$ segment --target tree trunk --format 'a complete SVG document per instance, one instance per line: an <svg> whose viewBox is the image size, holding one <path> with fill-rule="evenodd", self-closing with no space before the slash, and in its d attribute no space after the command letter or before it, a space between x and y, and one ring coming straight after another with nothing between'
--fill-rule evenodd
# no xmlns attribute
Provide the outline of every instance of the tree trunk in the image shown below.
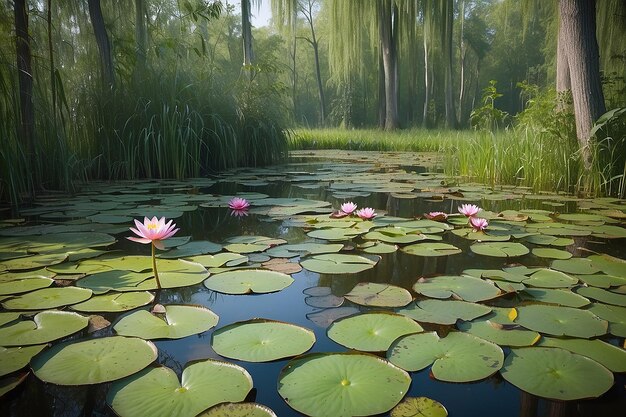
<svg viewBox="0 0 626 417"><path fill-rule="evenodd" d="M292 64L291 72L292 74L292 93L293 109L294 119L298 120L297 119L297 64L296 60L297 48L297 37L294 32L293 37L292 48L290 52Z"/></svg>
<svg viewBox="0 0 626 417"><path fill-rule="evenodd" d="M320 125L325 126L326 109L325 104L325 97L322 80L319 53L319 46L313 22L313 2L309 0L307 9L303 10L303 13L309 25L311 36L310 43L314 51L314 57L319 100L320 110Z"/></svg>
<svg viewBox="0 0 626 417"><path fill-rule="evenodd" d="M383 59L383 55L382 48L379 48L378 71L378 125L380 129L384 129L385 127L386 108L385 79L385 73Z"/></svg>
<svg viewBox="0 0 626 417"><path fill-rule="evenodd" d="M253 74L251 66L254 59L253 55L252 38L252 31L250 17L250 0L241 0L242 27L243 49L243 66L245 71L247 71L251 80Z"/></svg>
<svg viewBox="0 0 626 417"><path fill-rule="evenodd" d="M453 16L454 12L453 5L453 0L445 0L443 8L444 12L442 19L444 20L443 29L443 49L445 68L445 77L444 81L445 85L445 105L446 127L450 129L456 128L456 114L454 100L452 76L452 65L453 61L452 54Z"/></svg>
<svg viewBox="0 0 626 417"><path fill-rule="evenodd" d="M14 0L14 19L16 35L16 58L17 62L19 90L20 110L20 119L18 132L25 149L26 161L30 166L29 172L33 174L37 172L35 168L34 117L34 108L32 99L33 91L33 80L31 60L31 53L29 33L29 18L26 0ZM28 182L30 197L34 196L33 187L33 183L38 183L37 179L32 179Z"/></svg>
<svg viewBox="0 0 626 417"><path fill-rule="evenodd" d="M560 23L563 29L563 42L559 46L566 55L569 69L578 143L581 149L584 168L588 170L592 167L591 130L593 124L605 111L604 99L601 85L599 67L599 54L596 36L595 7L595 0L559 0Z"/></svg>
<svg viewBox="0 0 626 417"><path fill-rule="evenodd" d="M423 4L423 14L424 18L423 33L424 61L424 75L425 93L422 124L424 128L429 128L429 107L431 98L432 82L430 67L432 66L431 59L432 18L432 7L431 0L426 0Z"/></svg>
<svg viewBox="0 0 626 417"><path fill-rule="evenodd" d="M89 13L99 51L101 66L102 78L104 83L108 88L112 88L114 84L114 73L111 46L106 30L100 4L100 0L88 0Z"/></svg>
<svg viewBox="0 0 626 417"><path fill-rule="evenodd" d="M385 78L385 104L386 108L385 117L385 130L393 130L398 128L398 121L397 98L398 89L397 68L397 20L395 23L393 17L395 12L395 8L390 0L382 0L379 4L379 20L381 39L381 46L383 54L383 63Z"/></svg>
<svg viewBox="0 0 626 417"><path fill-rule="evenodd" d="M141 75L145 70L146 65L147 37L146 7L145 0L135 0L135 18L136 40L136 72Z"/></svg>
<svg viewBox="0 0 626 417"><path fill-rule="evenodd" d="M458 125L461 126L464 124L464 117L463 113L464 109L465 89L465 63L467 51L467 46L465 45L464 34L465 6L465 0L463 0L461 4L460 17L461 22L460 23L460 80L459 92L458 115Z"/></svg>

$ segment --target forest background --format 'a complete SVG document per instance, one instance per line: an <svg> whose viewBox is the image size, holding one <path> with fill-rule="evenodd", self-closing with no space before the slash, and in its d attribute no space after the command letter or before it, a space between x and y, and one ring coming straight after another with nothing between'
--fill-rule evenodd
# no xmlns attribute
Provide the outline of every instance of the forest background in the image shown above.
<svg viewBox="0 0 626 417"><path fill-rule="evenodd" d="M249 21L260 3L249 0L236 2L193 0L131 0L119 1L11 0L0 3L0 175L0 199L15 205L51 190L72 191L81 180L198 177L230 167L266 165L284 160L289 149L331 147L354 149L437 151L447 156L443 167L446 173L484 182L517 184L542 189L624 196L626 123L626 2L619 0L562 0L558 1L508 0L271 0L272 24L255 29ZM591 73L600 90L581 94L595 100L588 115L580 117L575 82L577 71L568 72L583 53L600 58ZM587 36L574 43L564 30L568 7L582 7ZM598 46L597 53L575 49L586 40Z"/></svg>

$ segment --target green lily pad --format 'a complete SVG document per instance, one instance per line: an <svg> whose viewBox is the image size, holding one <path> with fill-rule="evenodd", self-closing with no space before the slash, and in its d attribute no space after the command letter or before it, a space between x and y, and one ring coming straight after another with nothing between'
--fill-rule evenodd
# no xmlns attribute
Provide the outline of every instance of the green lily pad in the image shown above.
<svg viewBox="0 0 626 417"><path fill-rule="evenodd" d="M500 372L504 379L526 392L542 397L566 401L600 396L613 385L613 373L592 359L558 348L530 347L512 349L510 354L506 358L504 366Z"/></svg>
<svg viewBox="0 0 626 417"><path fill-rule="evenodd" d="M338 307L342 305L344 301L344 297L339 297L332 294L320 296L309 296L304 299L305 303L310 306L318 308L327 308Z"/></svg>
<svg viewBox="0 0 626 417"><path fill-rule="evenodd" d="M626 261L622 259L610 256L605 254L599 255L592 255L587 258L592 262L595 267L600 268L600 270L609 275L614 275L619 277L626 278Z"/></svg>
<svg viewBox="0 0 626 417"><path fill-rule="evenodd" d="M413 286L414 291L425 296L435 298L444 299L452 297L471 302L475 302L487 300L495 298L501 293L499 289L493 285L481 279L467 276L439 276L431 278L420 278L417 283Z"/></svg>
<svg viewBox="0 0 626 417"><path fill-rule="evenodd" d="M5 270L14 271L18 271L50 266L58 264L66 260L68 255L65 253L54 253L50 254L46 254L36 255L14 259L2 262L2 266Z"/></svg>
<svg viewBox="0 0 626 417"><path fill-rule="evenodd" d="M490 231L488 234L482 231L475 231L471 228L462 228L453 230L452 233L460 237L470 240L484 242L505 242L511 240L511 235L507 234L495 234ZM490 224L489 228L491 229L492 225Z"/></svg>
<svg viewBox="0 0 626 417"><path fill-rule="evenodd" d="M417 300L410 305L402 309L396 310L400 314L405 315L419 322L423 322L441 324L453 324L460 320L472 320L491 312L492 308L479 304L453 300L444 300L429 299L425 300Z"/></svg>
<svg viewBox="0 0 626 417"><path fill-rule="evenodd" d="M526 288L522 294L523 298L544 303L553 304L570 307L576 307L574 308L582 307L589 304L590 300L580 295L575 293L568 289L553 289L531 288Z"/></svg>
<svg viewBox="0 0 626 417"><path fill-rule="evenodd" d="M607 289L614 286L621 286L626 285L626 277L617 277L612 275L600 274L593 274L589 275L581 275L577 276L581 281L590 286L602 288Z"/></svg>
<svg viewBox="0 0 626 417"><path fill-rule="evenodd" d="M165 252L158 255L159 258L170 259L184 258L220 252L223 246L209 241L193 241L177 247L177 248Z"/></svg>
<svg viewBox="0 0 626 417"><path fill-rule="evenodd" d="M88 323L88 318L76 313L53 310L38 313L33 320L23 320L11 325L0 328L0 338L3 346L22 346L47 343L68 336L81 330L87 327Z"/></svg>
<svg viewBox="0 0 626 417"><path fill-rule="evenodd" d="M214 331L212 336L211 345L215 352L225 357L252 362L266 362L299 355L309 350L315 342L315 336L313 332L305 328L287 323L264 319L255 319L232 324Z"/></svg>
<svg viewBox="0 0 626 417"><path fill-rule="evenodd" d="M22 295L7 299L2 302L2 306L7 309L20 310L39 310L50 309L78 303L89 299L92 295L92 291L89 289L73 287L56 287L54 288L46 288L30 292Z"/></svg>
<svg viewBox="0 0 626 417"><path fill-rule="evenodd" d="M107 402L120 417L153 417L194 416L215 405L225 402L236 402L243 401L252 387L252 379L248 372L239 366L224 362L209 359L192 363L185 368L180 383L175 372L167 367L148 368L137 374L113 383L107 395Z"/></svg>
<svg viewBox="0 0 626 417"><path fill-rule="evenodd" d="M96 294L103 294L109 291L125 292L134 291L139 291L145 289L145 282L154 276L151 272L137 272L121 270L112 270L108 271L94 273L78 280L76 285L83 288L87 288L91 290Z"/></svg>
<svg viewBox="0 0 626 417"><path fill-rule="evenodd" d="M572 287L578 283L578 279L559 271L548 269L541 269L531 274L529 278L523 280L524 284L536 287L547 288L559 288Z"/></svg>
<svg viewBox="0 0 626 417"><path fill-rule="evenodd" d="M495 257L516 257L525 255L529 253L529 249L525 246L519 243L513 242L489 242L487 243L476 243L470 246L470 250L476 254Z"/></svg>
<svg viewBox="0 0 626 417"><path fill-rule="evenodd" d="M444 406L440 403L432 399L425 397L407 397L399 403L390 413L390 417L447 417L448 413Z"/></svg>
<svg viewBox="0 0 626 417"><path fill-rule="evenodd" d="M528 278L526 275L509 272L501 270L481 269L467 269L463 271L463 275L468 275L479 278L484 278L494 280L498 280L510 282L520 283Z"/></svg>
<svg viewBox="0 0 626 417"><path fill-rule="evenodd" d="M551 248L532 248L532 254L540 258L557 259L564 260L569 259L573 256L570 252L562 250Z"/></svg>
<svg viewBox="0 0 626 417"><path fill-rule="evenodd" d="M600 268L594 265L591 259L585 258L574 258L566 260L554 260L551 264L551 268L562 272L579 275L594 274L600 271Z"/></svg>
<svg viewBox="0 0 626 417"><path fill-rule="evenodd" d="M579 287L576 291L579 295L599 301L605 303L619 306L626 307L626 295L617 293L599 288L591 287Z"/></svg>
<svg viewBox="0 0 626 417"><path fill-rule="evenodd" d="M585 338L589 338L606 334L608 327L608 323L588 311L567 307L535 304L537 305L525 305L517 308L518 316L515 321L528 329L556 336L569 336Z"/></svg>
<svg viewBox="0 0 626 417"><path fill-rule="evenodd" d="M265 253L273 257L289 258L303 255L327 253L336 253L343 249L344 245L342 244L305 243L298 244L291 244L278 246L268 249Z"/></svg>
<svg viewBox="0 0 626 417"><path fill-rule="evenodd" d="M45 277L32 277L34 278L29 278L4 282L0 282L0 295L9 295L22 293L44 288L49 287L54 281L53 279Z"/></svg>
<svg viewBox="0 0 626 417"><path fill-rule="evenodd" d="M452 255L458 254L462 252L462 250L450 244L438 242L430 242L426 243L421 243L405 246L400 250L411 255L426 257L432 257Z"/></svg>
<svg viewBox="0 0 626 417"><path fill-rule="evenodd" d="M29 372L25 372L18 375L13 376L9 376L5 378L0 379L0 397L4 396L4 395L12 390L27 379Z"/></svg>
<svg viewBox="0 0 626 417"><path fill-rule="evenodd" d="M348 293L343 296L356 304L368 306L385 307L402 307L408 304L412 301L412 297L409 291L401 287L387 284L365 282L359 283Z"/></svg>
<svg viewBox="0 0 626 417"><path fill-rule="evenodd" d="M31 367L38 378L44 381L60 385L85 385L113 381L135 373L146 367L157 358L157 348L151 342L136 338L130 338L119 336L101 338L58 344L36 356L31 362Z"/></svg>
<svg viewBox="0 0 626 417"><path fill-rule="evenodd" d="M144 272L152 270L152 261L151 256L140 256L136 255L132 256L122 256L115 254L111 254L95 259L87 260L80 263L77 273L92 273L110 270L121 270L137 272ZM159 261L156 263L160 266L164 261Z"/></svg>
<svg viewBox="0 0 626 417"><path fill-rule="evenodd" d="M238 261L244 263L248 261L248 257L240 254L228 252L224 252L213 255L203 255L186 258L187 261L198 263L202 265L206 268L213 268L220 267L226 264L230 266L235 265Z"/></svg>
<svg viewBox="0 0 626 417"><path fill-rule="evenodd" d="M258 403L225 403L214 406L200 414L196 417L278 417L270 408Z"/></svg>
<svg viewBox="0 0 626 417"><path fill-rule="evenodd" d="M609 333L619 337L623 337L626 338L626 308L612 305L608 305L600 303L592 303L588 310L599 317L609 322Z"/></svg>
<svg viewBox="0 0 626 417"><path fill-rule="evenodd" d="M420 332L424 329L411 318L398 314L387 312L368 312L340 319L334 322L329 328L327 332L329 338L338 343L349 348L364 351L374 352L387 350L393 341L399 337L406 334Z"/></svg>
<svg viewBox="0 0 626 417"><path fill-rule="evenodd" d="M416 242L427 239L427 236L418 231L392 226L381 228L371 231L363 235L363 239L396 244L407 244Z"/></svg>
<svg viewBox="0 0 626 417"><path fill-rule="evenodd" d="M598 339L591 340L572 338L559 338L543 337L538 346L551 347L558 347L590 358L600 363L613 372L626 372L626 350Z"/></svg>
<svg viewBox="0 0 626 417"><path fill-rule="evenodd" d="M466 333L452 332L440 339L436 332L427 333L413 334L397 339L387 352L388 359L399 367L409 371L415 371L423 369L432 364L431 372L436 379L451 382L467 382L479 380L487 377L498 371L502 367L504 356L502 349L495 344L475 336Z"/></svg>
<svg viewBox="0 0 626 417"><path fill-rule="evenodd" d="M18 311L12 311L8 312L0 312L0 326L4 326L4 325L13 321L17 319L21 316L22 313Z"/></svg>
<svg viewBox="0 0 626 417"><path fill-rule="evenodd" d="M559 237L539 234L537 235L533 235L525 237L524 240L530 243L540 245L558 246L561 247L572 245L575 243L573 239L569 238Z"/></svg>
<svg viewBox="0 0 626 417"><path fill-rule="evenodd" d="M541 337L539 333L528 330L520 329L512 329L505 327L499 323L488 320L478 320L471 322L466 322L458 323L457 326L460 330L489 341L501 346L510 346L521 347L534 345Z"/></svg>
<svg viewBox="0 0 626 417"><path fill-rule="evenodd" d="M379 254L394 253L399 249L397 245L379 242L367 242L359 246L359 249L366 253L373 254Z"/></svg>
<svg viewBox="0 0 626 417"><path fill-rule="evenodd" d="M112 292L107 294L95 296L86 301L71 306L71 309L83 312L121 312L126 311L149 304L154 300L154 296L150 293L146 291L140 292L132 292L122 293Z"/></svg>
<svg viewBox="0 0 626 417"><path fill-rule="evenodd" d="M381 358L360 353L340 353L324 354L316 353L301 356L290 361L281 371L278 381L278 393L294 409L308 416L321 417L344 417L373 415L387 412L401 400L408 390L411 380L410 376L404 371Z"/></svg>
<svg viewBox="0 0 626 417"><path fill-rule="evenodd" d="M313 256L301 261L301 266L310 271L325 274L342 274L357 273L372 268L377 264L378 260L375 261L371 259L362 256L346 254L322 254Z"/></svg>
<svg viewBox="0 0 626 417"><path fill-rule="evenodd" d="M12 347L6 348L0 346L0 376L6 375L23 368L29 363L31 359L45 348L47 344L40 344L42 345L37 345L22 347Z"/></svg>
<svg viewBox="0 0 626 417"><path fill-rule="evenodd" d="M140 310L125 316L116 323L113 328L119 334L125 336L133 336L148 340L155 339L177 339L204 332L210 329L216 325L218 321L218 316L209 309L201 306L185 305L175 305L165 305L165 314L153 314L145 310Z"/></svg>
<svg viewBox="0 0 626 417"><path fill-rule="evenodd" d="M214 291L229 294L271 293L282 290L292 284L294 280L291 276L283 273L273 271L257 269L245 269L241 270L231 271L213 275L204 281L204 285L209 289Z"/></svg>
<svg viewBox="0 0 626 417"><path fill-rule="evenodd" d="M327 308L323 310L312 313L307 314L306 317L315 324L320 327L326 328L335 321L341 318L350 316L359 313L360 310L355 307L337 307L335 308Z"/></svg>

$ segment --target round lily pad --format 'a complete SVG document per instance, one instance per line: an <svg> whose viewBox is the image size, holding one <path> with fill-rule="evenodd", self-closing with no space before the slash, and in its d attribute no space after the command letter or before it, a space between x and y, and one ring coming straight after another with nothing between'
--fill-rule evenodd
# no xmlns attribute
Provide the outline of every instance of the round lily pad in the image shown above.
<svg viewBox="0 0 626 417"><path fill-rule="evenodd" d="M177 339L204 332L215 326L219 320L217 315L207 308L202 306L186 305L166 305L164 314L151 313L145 310L139 310L123 317L113 327L118 334L125 336L132 336L139 337L143 339Z"/></svg>
<svg viewBox="0 0 626 417"><path fill-rule="evenodd" d="M92 291L89 289L73 287L57 287L53 288L46 288L30 292L16 297L10 298L2 302L2 306L7 309L22 310L39 310L50 309L63 306L75 304L89 299L92 295Z"/></svg>
<svg viewBox="0 0 626 417"><path fill-rule="evenodd" d="M34 356L43 350L46 345L42 343L41 345L37 345L22 347L11 347L7 348L0 346L0 376L4 376L20 369L26 366Z"/></svg>
<svg viewBox="0 0 626 417"><path fill-rule="evenodd" d="M444 256L458 254L462 252L462 250L450 244L438 242L429 242L427 243L421 243L409 245L402 248L401 247L401 251L411 255L426 257L431 257Z"/></svg>
<svg viewBox="0 0 626 417"><path fill-rule="evenodd" d="M73 310L84 312L118 312L127 311L151 303L154 299L154 295L146 291L140 292L131 292L121 293L113 292L102 295L94 296L88 300L71 306Z"/></svg>
<svg viewBox="0 0 626 417"><path fill-rule="evenodd" d="M204 281L204 284L208 289L223 293L231 294L268 293L282 290L292 284L294 280L291 276L283 273L272 271L257 269L242 269L244 270L229 271L214 275Z"/></svg>
<svg viewBox="0 0 626 417"><path fill-rule="evenodd" d="M541 258L556 259L562 259L560 260L570 259L573 255L568 251L551 248L532 248L532 254L536 256Z"/></svg>
<svg viewBox="0 0 626 417"><path fill-rule="evenodd" d="M554 304L571 307L582 307L589 304L590 300L580 295L575 293L568 289L555 289L533 288L526 288L522 294L523 298L544 303Z"/></svg>
<svg viewBox="0 0 626 417"><path fill-rule="evenodd" d="M185 368L180 383L175 372L169 368L165 367L148 368L137 374L113 383L107 395L107 402L120 417L153 417L194 416L215 405L225 402L236 402L243 401L252 387L252 378L244 368L228 363L209 359L202 361L195 362Z"/></svg>
<svg viewBox="0 0 626 417"><path fill-rule="evenodd" d="M500 290L492 284L481 279L467 276L439 276L434 278L420 279L413 287L414 291L429 297L444 299L451 297L458 298L465 301L476 302L491 299L496 297L500 294Z"/></svg>
<svg viewBox="0 0 626 417"><path fill-rule="evenodd" d="M471 320L489 313L493 309L484 305L462 301L452 300L446 300L428 299L426 300L418 300L404 308L396 311L400 314L405 315L419 322L423 322L441 324L455 324L459 319L466 320Z"/></svg>
<svg viewBox="0 0 626 417"><path fill-rule="evenodd" d="M278 417L270 408L258 403L225 403L214 406L200 414L196 417Z"/></svg>
<svg viewBox="0 0 626 417"><path fill-rule="evenodd" d="M211 344L215 352L225 357L252 362L265 362L299 355L309 350L315 342L315 336L313 332L305 328L287 323L264 319L255 319L232 324L214 331L212 337Z"/></svg>
<svg viewBox="0 0 626 417"><path fill-rule="evenodd" d="M622 337L626 338L626 308L612 305L608 305L600 303L592 303L592 305L587 309L599 317L609 322L609 333L619 337Z"/></svg>
<svg viewBox="0 0 626 417"><path fill-rule="evenodd" d="M312 313L306 315L307 319L311 321L320 327L327 328L333 322L341 318L350 316L359 312L359 310L355 307L337 307L335 308L327 308L323 310Z"/></svg>
<svg viewBox="0 0 626 417"><path fill-rule="evenodd" d="M32 320L22 320L12 325L6 326L0 328L0 339L3 346L22 346L47 343L68 336L81 330L87 327L88 323L88 318L76 313L55 310L39 312Z"/></svg>
<svg viewBox="0 0 626 417"><path fill-rule="evenodd" d="M310 306L318 308L327 308L338 307L342 305L344 301L344 297L339 297L332 294L321 296L309 296L304 299L305 303Z"/></svg>
<svg viewBox="0 0 626 417"><path fill-rule="evenodd" d="M526 392L542 397L566 401L600 396L613 385L613 373L592 359L558 348L534 347L512 349L506 359L503 367L500 372L504 379Z"/></svg>
<svg viewBox="0 0 626 417"><path fill-rule="evenodd" d="M24 257L3 261L2 265L3 269L11 271L18 271L49 266L58 264L66 260L68 255L65 253L52 253L50 254L42 254Z"/></svg>
<svg viewBox="0 0 626 417"><path fill-rule="evenodd" d="M551 268L560 271L567 273L582 275L590 274L594 274L600 271L599 267L595 266L591 259L585 258L573 258L565 260L554 260L551 264Z"/></svg>
<svg viewBox="0 0 626 417"><path fill-rule="evenodd" d="M157 358L157 348L153 343L137 338L130 338L119 336L101 338L58 344L36 356L31 362L31 367L38 378L44 381L60 385L81 385L94 384L116 380L137 372L146 367Z"/></svg>
<svg viewBox="0 0 626 417"><path fill-rule="evenodd" d="M349 240L359 235L362 231L357 229L349 228L328 228L324 229L319 229L311 231L307 233L308 236L317 239L321 239L331 241L340 241Z"/></svg>
<svg viewBox="0 0 626 417"><path fill-rule="evenodd" d="M591 287L580 287L576 291L579 295L609 304L626 307L626 295L617 293L599 288Z"/></svg>
<svg viewBox="0 0 626 417"><path fill-rule="evenodd" d="M362 272L362 271L373 268L379 262L362 256L346 254L322 254L313 256L301 261L301 266L310 271L325 274L345 274Z"/></svg>
<svg viewBox="0 0 626 417"><path fill-rule="evenodd" d="M399 403L390 413L390 417L447 417L448 413L445 407L440 403L432 399L425 397L407 397Z"/></svg>
<svg viewBox="0 0 626 417"><path fill-rule="evenodd" d="M469 333L481 338L497 344L501 346L513 346L517 347L530 346L534 345L540 339L541 335L533 331L522 329L510 328L494 321L486 320L478 320L471 322L466 322L458 323L457 326L461 331Z"/></svg>
<svg viewBox="0 0 626 417"><path fill-rule="evenodd" d="M327 332L329 338L342 345L352 349L374 352L387 350L393 341L399 337L406 334L420 332L424 329L415 321L405 316L388 312L367 312L337 320L330 326Z"/></svg>
<svg viewBox="0 0 626 417"><path fill-rule="evenodd" d="M532 273L530 277L523 280L524 284L536 287L549 288L562 288L574 286L578 283L578 279L562 272L549 269L541 269L533 273Z"/></svg>
<svg viewBox="0 0 626 417"><path fill-rule="evenodd" d="M397 339L387 352L387 357L391 362L408 371L416 371L427 367L432 364L432 373L436 379L452 382L467 382L479 380L490 376L501 368L504 360L503 350L497 345L475 336L466 333L452 332L440 339L436 332L427 333L413 334Z"/></svg>
<svg viewBox="0 0 626 417"><path fill-rule="evenodd" d="M222 246L218 244L208 241L192 241L176 248L160 254L158 258L172 259L179 258L183 258L216 253L222 251Z"/></svg>
<svg viewBox="0 0 626 417"><path fill-rule="evenodd" d="M385 307L400 307L405 306L412 301L412 297L409 291L401 287L387 284L366 282L358 284L348 293L343 296L356 304L368 306Z"/></svg>
<svg viewBox="0 0 626 417"><path fill-rule="evenodd" d="M518 316L514 321L530 330L557 336L571 336L585 338L589 338L606 334L608 327L608 323L588 311L568 307L536 304L537 305L525 305L517 308Z"/></svg>
<svg viewBox="0 0 626 417"><path fill-rule="evenodd" d="M33 291L39 289L45 288L50 286L54 281L53 279L45 277L32 277L34 278L29 278L9 281L5 282L0 282L0 295L9 295L16 294Z"/></svg>
<svg viewBox="0 0 626 417"><path fill-rule="evenodd" d="M495 257L516 257L525 255L529 253L529 249L521 243L511 242L489 242L485 243L477 243L470 246L470 250L476 254Z"/></svg>
<svg viewBox="0 0 626 417"><path fill-rule="evenodd" d="M613 372L626 372L626 350L598 339L591 340L574 338L561 338L543 337L540 342L540 346L561 348L590 358L600 363Z"/></svg>
<svg viewBox="0 0 626 417"><path fill-rule="evenodd" d="M281 371L278 381L278 393L294 409L309 416L318 417L344 417L374 415L389 411L401 400L408 390L411 380L410 376L404 371L385 360L376 356L359 353L338 353L324 354L316 353L301 356L290 361Z"/></svg>

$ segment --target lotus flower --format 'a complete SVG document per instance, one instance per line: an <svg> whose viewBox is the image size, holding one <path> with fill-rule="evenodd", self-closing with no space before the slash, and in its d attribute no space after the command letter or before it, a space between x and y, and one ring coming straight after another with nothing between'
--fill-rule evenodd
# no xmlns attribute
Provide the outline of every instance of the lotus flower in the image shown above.
<svg viewBox="0 0 626 417"><path fill-rule="evenodd" d="M481 231L487 228L488 226L488 222L486 219L482 218L475 217L471 217L470 216L469 221L474 231Z"/></svg>
<svg viewBox="0 0 626 417"><path fill-rule="evenodd" d="M376 217L377 213L374 212L376 211L372 208L367 207L356 211L356 215L360 218L364 220L369 220L375 217Z"/></svg>
<svg viewBox="0 0 626 417"><path fill-rule="evenodd" d="M357 206L358 205L352 202L347 202L342 204L341 204L340 208L341 212L348 214L351 214L356 210Z"/></svg>
<svg viewBox="0 0 626 417"><path fill-rule="evenodd" d="M134 221L137 228L129 228L132 232L140 237L127 237L127 239L144 244L151 243L152 253L152 267L158 290L160 290L161 286L156 265L155 248L163 250L164 248L162 241L174 235L179 229L175 229L176 225L172 223L172 220L166 223L165 220L165 216L159 219L155 216L151 219L144 217L143 223L142 223L136 219ZM158 297L154 300L157 302Z"/></svg>
<svg viewBox="0 0 626 417"><path fill-rule="evenodd" d="M472 204L462 204L458 209L459 212L467 217L472 217L476 215L481 209L477 206Z"/></svg>
<svg viewBox="0 0 626 417"><path fill-rule="evenodd" d="M424 216L426 219L438 221L442 221L447 219L448 215L447 213L436 211L438 212L432 212L424 214Z"/></svg>
<svg viewBox="0 0 626 417"><path fill-rule="evenodd" d="M249 208L250 204L245 198L234 197L229 201L228 205L230 209L235 210L246 210Z"/></svg>

